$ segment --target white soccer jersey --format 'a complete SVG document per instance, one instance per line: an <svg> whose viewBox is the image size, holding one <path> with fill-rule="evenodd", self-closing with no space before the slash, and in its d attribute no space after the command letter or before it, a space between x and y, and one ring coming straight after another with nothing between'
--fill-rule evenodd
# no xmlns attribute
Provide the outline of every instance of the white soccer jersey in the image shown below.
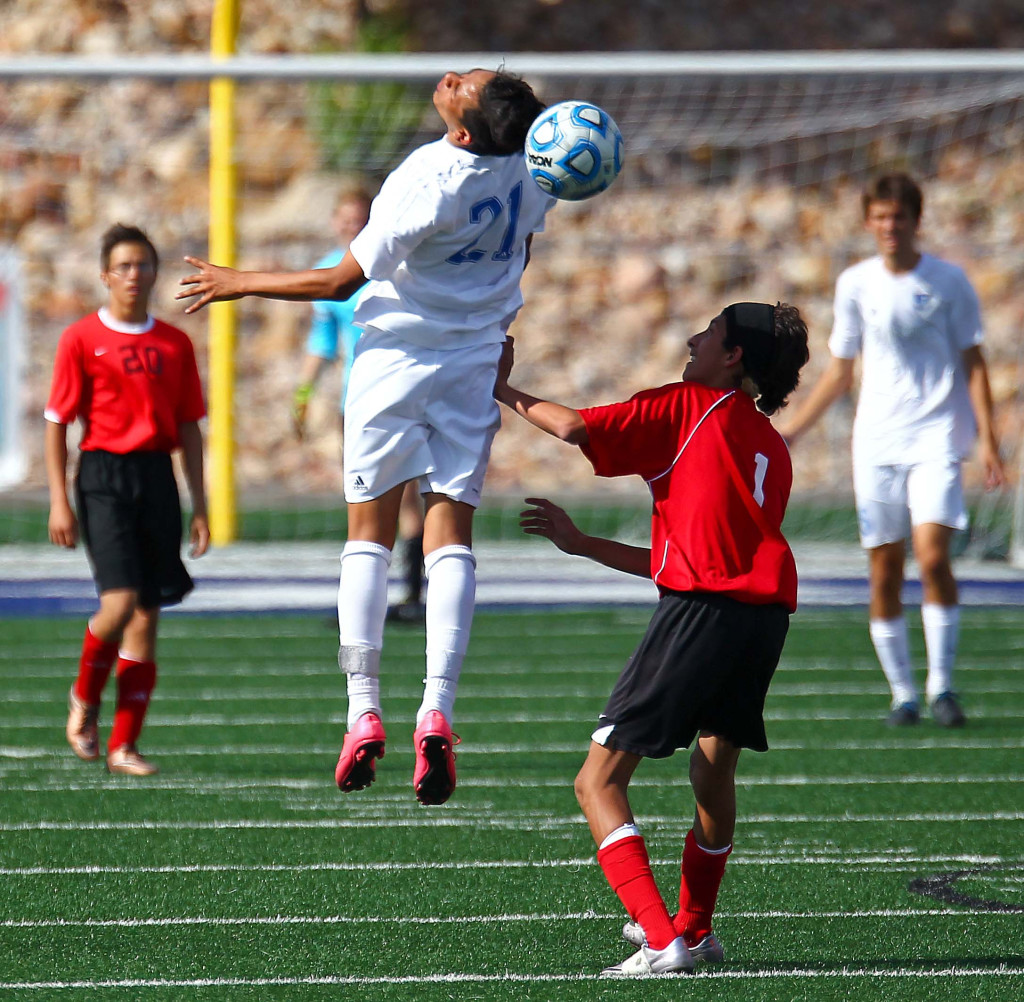
<svg viewBox="0 0 1024 1002"><path fill-rule="evenodd" d="M530 179L522 156L477 156L442 139L418 148L389 175L373 202L368 223L349 248L370 281L354 314L357 325L385 330L409 342L435 348L456 347L499 341L522 304L520 282L526 259L526 242L530 234L543 230L545 214L555 202Z"/></svg>
<svg viewBox="0 0 1024 1002"><path fill-rule="evenodd" d="M848 360L862 354L861 389L854 423L853 448L855 461L881 465L905 465L928 460L960 460L970 452L976 431L961 352L983 341L978 299L964 272L956 266L924 253L913 271L893 275L878 255L846 269L837 280L833 328L828 346L834 356Z"/></svg>

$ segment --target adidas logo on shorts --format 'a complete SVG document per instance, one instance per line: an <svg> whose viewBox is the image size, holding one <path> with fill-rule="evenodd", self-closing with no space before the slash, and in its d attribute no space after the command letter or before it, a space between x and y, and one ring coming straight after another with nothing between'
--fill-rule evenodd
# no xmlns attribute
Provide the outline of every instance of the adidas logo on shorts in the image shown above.
<svg viewBox="0 0 1024 1002"><path fill-rule="evenodd" d="M358 491L366 491L368 488L360 475L357 475L352 483L352 489Z"/></svg>

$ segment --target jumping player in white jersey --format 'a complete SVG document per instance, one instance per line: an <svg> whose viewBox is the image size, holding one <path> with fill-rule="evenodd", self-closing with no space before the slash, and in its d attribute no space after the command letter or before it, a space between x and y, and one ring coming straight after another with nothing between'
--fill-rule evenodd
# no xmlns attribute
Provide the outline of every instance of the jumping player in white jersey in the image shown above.
<svg viewBox="0 0 1024 1002"><path fill-rule="evenodd" d="M922 191L906 174L880 176L861 197L866 228L875 238L878 254L845 270L837 280L833 328L829 344L833 359L782 434L792 445L839 397L851 390L855 356L862 355L862 380L853 433L854 486L861 542L870 555L870 635L893 695L888 721L892 726L916 725L920 716L918 693L912 674L902 596L907 538L911 540L923 587L922 614L928 661L925 695L937 724L959 727L967 721L953 688L953 670L959 631L958 591L951 564L950 547L953 531L967 527L960 468L977 435L987 490L1003 485L1005 477L993 426L991 393L982 348L983 335L977 296L961 268L917 250L917 234L922 212Z"/></svg>
<svg viewBox="0 0 1024 1002"><path fill-rule="evenodd" d="M187 313L213 302L252 295L291 300L345 299L369 281L356 309L355 322L365 330L358 342L346 403L344 445L345 498L348 504L348 540L343 551L339 591L340 665L347 677L348 729L335 774L344 792L368 787L386 747L379 695L379 669L387 601L386 585L404 483L416 479L425 498L424 551L427 577L425 692L416 717L414 789L421 804L442 804L456 786L451 722L456 688L469 637L475 599L475 565L470 532L500 414L492 393L506 330L522 304L520 282L533 233L543 229L545 215L554 203L529 177L522 154L526 133L543 106L526 83L509 74L477 68L466 73L447 72L435 88L433 102L447 129L443 138L418 148L388 176L372 205L369 221L335 267L299 272L266 273L240 272L186 257L199 271L182 279L179 299L195 297Z"/></svg>
<svg viewBox="0 0 1024 1002"><path fill-rule="evenodd" d="M314 303L312 321L300 370L299 382L293 394L292 415L294 429L299 440L305 438L307 412L321 375L340 356L343 364L342 387L340 398L338 432L342 433L345 401L357 341L362 332L353 322L358 293L346 301L331 300ZM399 520L399 540L397 547L402 567L403 597L388 609L388 621L408 623L422 622L423 509L417 483L409 482L404 490ZM349 244L366 224L372 202L371 192L361 185L349 185L339 191L330 223L339 245L315 263L314 268L331 268L342 260Z"/></svg>

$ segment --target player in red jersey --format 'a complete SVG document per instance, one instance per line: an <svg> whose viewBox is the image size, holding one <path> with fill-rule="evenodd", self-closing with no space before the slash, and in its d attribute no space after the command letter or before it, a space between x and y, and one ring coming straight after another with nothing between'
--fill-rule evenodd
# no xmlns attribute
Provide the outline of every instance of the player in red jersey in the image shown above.
<svg viewBox="0 0 1024 1002"><path fill-rule="evenodd" d="M74 549L81 531L99 593L99 608L87 624L76 681L70 690L67 738L75 754L86 761L99 758L98 718L102 691L116 661L117 701L106 756L108 771L142 777L158 771L137 751L136 744L156 681L155 649L160 607L178 603L194 586L179 556L183 521L170 454L180 446L193 509L190 530L191 555L198 556L208 550L209 536L203 480L203 442L198 422L206 413L193 347L186 333L148 315L148 305L157 275L158 255L144 231L117 223L104 234L101 243L101 280L108 290L106 306L66 328L58 344L50 394L46 409L45 456L50 495L49 538L56 545ZM75 482L75 511L67 494L67 425L77 418L82 422L81 456Z"/></svg>
<svg viewBox="0 0 1024 1002"><path fill-rule="evenodd" d="M523 514L524 531L549 537L559 548L656 581L661 598L646 633L612 690L574 789L598 848L597 861L631 917L622 934L640 949L624 962L601 972L612 977L692 971L695 960L719 962L724 954L710 924L735 826L735 771L741 748L767 750L762 707L796 604L797 579L794 558L780 530L793 479L787 447L766 416L784 406L808 358L807 327L794 306L740 303L728 307L688 343L691 355L681 381L638 393L625 403L575 410L508 386L513 358L511 340L506 346L494 396L540 429L582 449L599 476L641 475L653 498L651 549L584 535L561 509L542 498ZM646 849L629 804L626 787L643 757L668 757L696 738L690 761L690 778L696 802L695 821L684 846L678 913L670 916L652 875Z"/></svg>

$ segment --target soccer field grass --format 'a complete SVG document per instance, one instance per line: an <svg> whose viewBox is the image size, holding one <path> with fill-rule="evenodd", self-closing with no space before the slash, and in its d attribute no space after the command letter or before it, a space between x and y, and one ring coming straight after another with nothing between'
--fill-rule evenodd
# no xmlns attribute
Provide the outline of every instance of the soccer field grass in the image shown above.
<svg viewBox="0 0 1024 1002"><path fill-rule="evenodd" d="M942 731L928 720L901 732L883 727L887 690L870 648L863 610L803 610L796 616L766 710L771 752L741 757L738 788L740 821L715 920L728 957L724 966L689 977L611 983L595 975L631 952L619 936L624 916L594 860L594 850L571 787L607 691L647 621L645 609L479 613L457 705L459 787L447 806L423 809L412 796L412 725L421 690L423 637L419 628L388 628L382 689L389 743L373 788L343 797L332 780L344 725L343 682L335 665L336 632L322 617L168 617L162 630L161 675L141 747L163 770L150 780L115 777L72 756L63 738L66 700L83 624L79 619L2 619L0 758L0 998L42 999L519 1000L996 1000L1024 998L1024 619L1016 609L964 609L960 684L971 723L961 731ZM632 798L664 895L674 900L682 842L692 814L685 754L640 766Z"/></svg>

